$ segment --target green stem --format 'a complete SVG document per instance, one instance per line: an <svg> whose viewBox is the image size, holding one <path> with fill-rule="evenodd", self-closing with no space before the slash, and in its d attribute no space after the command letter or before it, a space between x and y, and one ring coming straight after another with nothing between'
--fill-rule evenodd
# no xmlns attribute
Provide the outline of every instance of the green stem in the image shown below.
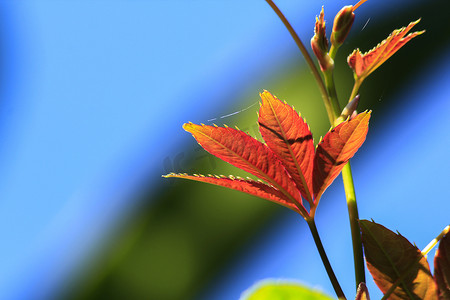
<svg viewBox="0 0 450 300"><path fill-rule="evenodd" d="M360 283L365 281L365 270L361 236L358 220L359 220L358 208L357 207L356 195L350 162L348 162L342 170L342 177L346 196L352 240L356 288L357 289ZM335 117L330 123L333 126L335 126L335 121L341 113L337 96L333 75L333 69L324 72L325 83L332 103ZM357 94L362 81L356 80L349 101L353 100ZM333 54L336 55L337 48Z"/></svg>
<svg viewBox="0 0 450 300"><path fill-rule="evenodd" d="M338 49L340 48L338 47L334 47L336 46L332 44L330 48L329 53L330 58L334 60Z"/></svg>
<svg viewBox="0 0 450 300"><path fill-rule="evenodd" d="M316 66L301 40L286 18L272 0L266 0L266 1L276 13L290 33L305 59L319 87L320 92L323 99L330 123L333 127L336 118L338 118L341 113L334 84L333 75L332 71L327 75L325 71L324 77L327 82L327 87L324 83ZM364 264L356 263L363 261L361 237L359 229L358 218L358 212L356 202L355 191L352 178L350 164L349 166L344 168L342 172L343 176L344 186L347 187L349 193L346 192L350 222L352 230L352 235L353 249L359 249L356 251L354 250L355 273L358 288L359 282L365 282L365 273ZM362 82L355 83L352 93L356 95ZM331 56L333 60L338 50L332 47ZM356 224L358 224L358 231L354 230ZM349 200L349 195L353 195L353 198ZM350 100L354 98L353 96ZM316 243L319 250L317 242Z"/></svg>
<svg viewBox="0 0 450 300"><path fill-rule="evenodd" d="M349 99L348 102L352 101L357 95L360 87L363 81L363 79L355 78L355 82Z"/></svg>
<svg viewBox="0 0 450 300"><path fill-rule="evenodd" d="M363 254L361 236L359 224L358 222L359 218L354 184L352 174L350 162L348 162L342 170L342 175L348 209L350 226L351 230L353 251L355 274L356 288L358 288L360 282L365 282L365 270Z"/></svg>
<svg viewBox="0 0 450 300"><path fill-rule="evenodd" d="M365 282L365 269L364 260L361 237L360 229L358 221L359 220L359 216L356 198L356 194L355 189L350 162L348 162L342 170L342 175L348 210L350 227L351 231L354 262L355 276L356 290L358 287L360 282ZM355 79L354 87L353 87L349 101L349 102L353 100L356 96L363 81Z"/></svg>
<svg viewBox="0 0 450 300"><path fill-rule="evenodd" d="M329 120L331 125L334 126L335 121L341 114L341 110L338 99L334 82L333 73L333 69L331 69L323 72L324 76L326 89L330 99L332 109L333 117Z"/></svg>
<svg viewBox="0 0 450 300"><path fill-rule="evenodd" d="M332 268L325 251L318 232L315 223L314 218L307 219L308 224L315 243L321 258L324 266L331 282L336 294L339 299L346 299L345 294L344 294L340 285Z"/></svg>
<svg viewBox="0 0 450 300"><path fill-rule="evenodd" d="M322 97L326 108L329 119L333 119L333 108L324 83L320 74L315 64L303 43L289 22L281 11L277 6L272 0L265 0L271 7L278 16L291 35L300 50L308 65L317 83Z"/></svg>

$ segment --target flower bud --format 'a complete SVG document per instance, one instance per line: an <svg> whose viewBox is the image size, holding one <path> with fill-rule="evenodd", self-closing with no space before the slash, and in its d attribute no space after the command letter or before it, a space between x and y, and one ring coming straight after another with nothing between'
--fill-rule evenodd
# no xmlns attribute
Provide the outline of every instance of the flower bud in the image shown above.
<svg viewBox="0 0 450 300"><path fill-rule="evenodd" d="M324 15L324 11L322 6L322 9L319 18L316 17L315 29L313 38L311 40L311 46L313 51L319 62L322 71L328 70L333 68L334 62L330 57L328 53L328 41L326 37Z"/></svg>
<svg viewBox="0 0 450 300"><path fill-rule="evenodd" d="M354 99L349 102L343 110L341 114L335 121L334 127L335 126L337 126L348 118L350 117L350 119L354 117L356 114L356 110L359 103L360 97L358 94Z"/></svg>
<svg viewBox="0 0 450 300"><path fill-rule="evenodd" d="M352 6L345 6L339 11L334 20L333 28L330 40L334 47L340 47L348 35L354 21L355 16L353 12L355 8Z"/></svg>

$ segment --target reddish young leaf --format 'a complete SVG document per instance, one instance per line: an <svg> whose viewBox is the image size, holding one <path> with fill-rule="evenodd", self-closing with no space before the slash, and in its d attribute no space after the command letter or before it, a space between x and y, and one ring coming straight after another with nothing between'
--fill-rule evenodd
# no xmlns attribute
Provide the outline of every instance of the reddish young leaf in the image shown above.
<svg viewBox="0 0 450 300"><path fill-rule="evenodd" d="M317 203L325 190L333 181L338 175L344 166L348 161L353 156L363 143L366 137L368 130L368 124L370 117L370 112L364 112L351 119L340 124L326 134L322 141L318 144L315 156L313 174L313 187L315 202Z"/></svg>
<svg viewBox="0 0 450 300"><path fill-rule="evenodd" d="M210 175L206 176L202 175L195 175L179 174L171 173L163 177L169 178L171 177L188 179L196 181L203 182L225 187L250 194L267 200L271 201L289 208L299 213L299 209L282 193L278 190L262 182L253 180L248 178L246 179L230 176L228 177L224 176Z"/></svg>
<svg viewBox="0 0 450 300"><path fill-rule="evenodd" d="M312 189L312 176L314 152L314 145L312 135L308 126L293 108L287 104L282 102L265 90L261 95L262 103L259 112L259 116L258 120L261 134L268 146L280 159L300 190L303 197L313 204L311 192Z"/></svg>
<svg viewBox="0 0 450 300"><path fill-rule="evenodd" d="M183 178L214 184L245 192L288 207L298 212L306 219L313 217L318 200L326 188L331 183L341 170L343 166L354 154L364 141L367 131L370 114L366 112L356 116L349 121L344 122L329 132L318 146L315 154L311 132L308 126L292 107L282 102L265 90L261 95L262 102L259 114L260 131L266 141L267 145L260 142L239 130L226 127L209 126L190 123L183 124L183 128L192 134L197 141L206 151L231 164L264 180L267 184L250 180L237 179L212 176L205 177L201 175L171 174L164 176ZM302 202L302 196L308 200L311 209L309 213Z"/></svg>
<svg viewBox="0 0 450 300"><path fill-rule="evenodd" d="M412 22L407 26L393 31L388 38L384 40L374 48L366 53L362 54L359 49L354 50L352 54L350 54L347 60L349 65L353 70L356 76L362 80L366 77L381 65L410 40L415 37L425 32L423 31L412 33L405 37L405 36L412 28L415 25L421 20L419 20Z"/></svg>
<svg viewBox="0 0 450 300"><path fill-rule="evenodd" d="M450 234L445 235L440 242L439 247L436 253L434 261L435 269L435 278L438 288L439 295L439 299L450 299Z"/></svg>
<svg viewBox="0 0 450 300"><path fill-rule="evenodd" d="M282 163L272 151L267 146L239 130L227 127L219 127L203 125L198 125L191 123L184 123L183 128L192 134L197 141L205 150L223 160L241 169L254 175L270 184L283 193L292 203L296 203L301 207L301 196L293 181L287 172Z"/></svg>
<svg viewBox="0 0 450 300"><path fill-rule="evenodd" d="M411 244L408 240L399 234L393 232L381 225L367 220L361 220L360 224L367 266L375 282L382 292L385 293L393 292L387 298L396 300L405 299L420 299L431 300L437 299L437 293L434 281L429 269L428 262L419 249Z"/></svg>

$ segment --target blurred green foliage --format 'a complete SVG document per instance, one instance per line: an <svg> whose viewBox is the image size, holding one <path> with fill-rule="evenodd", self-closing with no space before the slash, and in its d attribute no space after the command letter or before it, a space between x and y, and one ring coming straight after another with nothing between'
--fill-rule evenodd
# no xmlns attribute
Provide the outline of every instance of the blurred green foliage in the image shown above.
<svg viewBox="0 0 450 300"><path fill-rule="evenodd" d="M60 295L61 299L192 299L205 287L209 285L219 273L264 225L291 212L276 205L251 196L226 189L193 182L161 178L157 192L153 187L136 195L140 204L114 232L109 241L79 271L77 276ZM428 31L403 49L366 80L361 90L360 111L370 108L377 113L372 125L382 119L382 111L390 109L396 92L411 82L412 76L424 71L427 63L438 53L450 45L450 33L446 14L450 8L450 2L445 0L428 1L388 16L374 16L371 21L377 26L368 26L363 30L355 24L348 41L339 49L335 78L341 105L347 101L353 84L352 74L345 62L346 57L356 46L365 52L385 38L392 30L408 24L412 20L423 17L416 30L425 29ZM272 78L259 84L283 100L294 106L307 121L315 137L323 136L329 127L325 110L316 86L308 70L299 68L300 54L295 53L288 64L277 70L270 70L273 74ZM247 175L199 150L192 138L192 143L185 149L192 150L189 158L184 158L183 170L166 170L179 172ZM227 124L248 131L253 136L257 135L256 115L257 105L225 120ZM250 106L258 101L257 88L248 87L225 114Z"/></svg>
<svg viewBox="0 0 450 300"><path fill-rule="evenodd" d="M330 300L335 299L319 291L310 288L305 286L298 283L271 281L270 280L260 283L258 283L248 291L247 290L248 295L245 295L242 300L300 300L298 299L307 300Z"/></svg>

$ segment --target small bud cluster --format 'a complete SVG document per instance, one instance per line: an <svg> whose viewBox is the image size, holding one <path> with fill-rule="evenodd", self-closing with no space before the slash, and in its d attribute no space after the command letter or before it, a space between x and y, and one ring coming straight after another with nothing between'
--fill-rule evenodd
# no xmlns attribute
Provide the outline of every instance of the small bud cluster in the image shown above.
<svg viewBox="0 0 450 300"><path fill-rule="evenodd" d="M348 35L354 20L355 16L353 12L355 7L351 6L345 6L339 11L334 20L333 28L330 39L331 45L331 49L329 49L329 44L326 36L324 14L323 6L319 16L316 20L314 33L315 33L311 41L311 46L313 51L319 62L320 67L323 72L331 70L334 68L334 56L337 49L341 46Z"/></svg>
<svg viewBox="0 0 450 300"><path fill-rule="evenodd" d="M345 6L339 11L334 20L333 29L330 40L332 45L337 48L341 46L348 35L354 21L355 17L353 6Z"/></svg>
<svg viewBox="0 0 450 300"><path fill-rule="evenodd" d="M320 67L322 71L331 70L334 66L334 62L329 55L328 52L329 47L328 42L326 35L325 28L324 13L323 6L320 15L316 20L314 33L315 33L311 41L311 46L313 51L319 62Z"/></svg>

